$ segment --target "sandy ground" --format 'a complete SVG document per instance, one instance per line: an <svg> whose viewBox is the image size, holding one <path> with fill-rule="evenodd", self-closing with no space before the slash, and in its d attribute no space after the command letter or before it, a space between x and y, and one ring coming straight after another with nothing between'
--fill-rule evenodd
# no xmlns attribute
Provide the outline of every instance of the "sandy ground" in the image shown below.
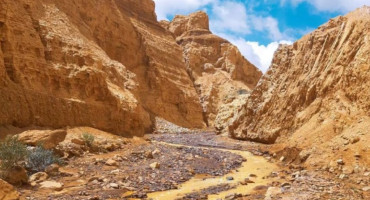
<svg viewBox="0 0 370 200"><path fill-rule="evenodd" d="M306 168L288 157L282 160L280 155L272 153L274 146L264 145L251 142L239 141L217 135L212 132L200 132L192 131L191 133L167 134L156 134L148 135L144 138L135 138L129 139L123 138L124 144L109 151L91 153L87 151L80 155L71 157L66 160L66 165L61 167L58 173L48 179L63 184L63 189L59 191L43 189L38 185L34 186L23 186L18 189L25 199L67 199L93 200L98 199L148 199L148 194L158 191L174 190L187 184L186 182L199 175L207 175L203 178L212 178L224 176L241 168L243 162L249 162L241 156L226 150L249 151L255 156L264 157L265 161L279 167L266 176L260 178L272 180L266 185L253 185L253 191L248 194L229 193L226 199L369 199L369 191L364 191L369 184L369 172L352 174L342 179L324 169ZM230 191L239 185L225 183L193 191L178 199L206 199L217 193ZM110 139L119 140L115 135ZM184 146L169 145L171 144L179 144Z"/></svg>

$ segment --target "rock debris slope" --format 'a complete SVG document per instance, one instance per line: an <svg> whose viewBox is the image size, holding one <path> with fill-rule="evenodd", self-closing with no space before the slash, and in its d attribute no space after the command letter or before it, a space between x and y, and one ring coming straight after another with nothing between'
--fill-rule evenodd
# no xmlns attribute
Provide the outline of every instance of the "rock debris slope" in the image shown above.
<svg viewBox="0 0 370 200"><path fill-rule="evenodd" d="M101 1L93 0L69 1L37 0L33 1L23 0L5 0L0 2L0 40L1 44L0 55L0 125L9 125L24 127L35 125L56 128L67 126L88 126L123 135L141 135L150 130L155 115L185 127L198 128L204 127L201 105L191 80L187 73L181 50L169 32L162 28L156 20L153 1L149 0L138 1L132 0Z"/></svg>
<svg viewBox="0 0 370 200"><path fill-rule="evenodd" d="M182 47L188 72L193 81L201 100L206 119L209 125L218 129L224 128L227 122L232 116L234 110L244 103L248 93L255 87L262 74L258 69L244 58L236 47L226 40L219 37L211 33L209 29L209 20L206 13L200 11L187 16L177 15L171 22L165 21L161 21L162 26L172 32L177 42Z"/></svg>
<svg viewBox="0 0 370 200"><path fill-rule="evenodd" d="M366 154L370 140L370 21L370 7L363 7L347 15L335 18L291 45L282 45L276 52L270 68L253 91L244 106L234 119L229 128L231 136L235 138L256 141L266 143L283 142L299 148L310 149L305 155L315 154L321 155L324 159L325 151L336 152L342 152L346 151L353 156L347 159L355 159L354 154ZM363 161L367 162L368 156L364 156Z"/></svg>

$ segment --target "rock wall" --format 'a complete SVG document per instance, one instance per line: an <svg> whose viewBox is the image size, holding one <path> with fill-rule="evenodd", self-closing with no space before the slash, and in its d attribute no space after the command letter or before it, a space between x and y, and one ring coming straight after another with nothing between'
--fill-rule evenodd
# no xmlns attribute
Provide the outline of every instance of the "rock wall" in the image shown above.
<svg viewBox="0 0 370 200"><path fill-rule="evenodd" d="M237 48L226 40L211 33L209 29L209 20L206 13L200 11L186 16L176 15L171 22L165 21L160 22L162 26L172 32L177 42L182 48L188 72L193 81L201 100L206 119L209 125L218 129L223 129L234 112L241 104L238 102L243 102L248 94L256 85L262 74L259 70L245 59L241 54Z"/></svg>
<svg viewBox="0 0 370 200"><path fill-rule="evenodd" d="M291 45L282 45L275 54L269 71L263 77L248 99L242 110L237 114L229 128L231 136L235 138L266 143L287 143L293 146L314 151L319 155L325 155L324 151L343 152L348 151L369 152L368 145L370 138L370 7L363 7L345 16L341 16L331 20L314 31ZM346 144L350 146L345 151ZM353 152L351 159L355 159Z"/></svg>
<svg viewBox="0 0 370 200"><path fill-rule="evenodd" d="M0 125L13 125L19 127L25 127L35 125L56 128L67 126L88 126L123 135L141 135L151 130L154 116L158 116L180 125L193 128L204 127L200 103L183 61L181 50L172 38L170 33L161 27L156 20L153 1L147 0L138 2L133 0L109 1L87 0L76 1L30 0L5 0L0 2L0 40L1 44L0 55Z"/></svg>
<svg viewBox="0 0 370 200"><path fill-rule="evenodd" d="M205 125L202 114L202 109L199 103L199 98L196 92L191 79L187 73L181 48L176 43L170 32L161 27L157 21L154 11L154 4L151 0L141 1L131 0L119 1L117 0L117 4L120 10L130 16L132 22L135 28L138 32L143 43L143 47L146 57L146 64L132 70L137 74L141 74L138 77L139 81L143 87L141 88L140 95L144 105L152 112L161 117L178 125L189 128L204 128ZM142 8L149 8L147 12L142 13Z"/></svg>

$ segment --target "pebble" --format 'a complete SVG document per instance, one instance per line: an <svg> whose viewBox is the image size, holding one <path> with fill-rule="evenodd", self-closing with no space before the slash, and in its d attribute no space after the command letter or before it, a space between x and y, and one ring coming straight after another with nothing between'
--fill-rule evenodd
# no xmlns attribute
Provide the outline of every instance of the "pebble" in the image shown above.
<svg viewBox="0 0 370 200"><path fill-rule="evenodd" d="M339 177L339 179L343 179L347 177L347 175L345 174L340 174Z"/></svg>
<svg viewBox="0 0 370 200"><path fill-rule="evenodd" d="M108 159L105 164L109 166L118 166L118 164L115 160L111 159Z"/></svg>
<svg viewBox="0 0 370 200"><path fill-rule="evenodd" d="M287 182L286 182L282 184L281 187L286 188L291 188L291 184Z"/></svg>
<svg viewBox="0 0 370 200"><path fill-rule="evenodd" d="M241 185L246 185L250 183L256 183L248 178L245 178L244 181L241 182Z"/></svg>
<svg viewBox="0 0 370 200"><path fill-rule="evenodd" d="M153 159L154 158L153 153L149 151L150 152L146 152L145 155L145 157L148 159Z"/></svg>
<svg viewBox="0 0 370 200"><path fill-rule="evenodd" d="M40 188L44 188L51 189L56 191L60 191L63 190L63 184L58 182L52 181L45 181L39 184L41 185Z"/></svg>
<svg viewBox="0 0 370 200"><path fill-rule="evenodd" d="M279 160L282 162L286 159L285 158L283 155Z"/></svg>
<svg viewBox="0 0 370 200"><path fill-rule="evenodd" d="M343 165L344 165L344 161L342 159L338 159L336 162L338 163L336 164Z"/></svg>
<svg viewBox="0 0 370 200"><path fill-rule="evenodd" d="M269 187L267 190L266 194L265 195L265 200L271 200L273 199L278 195L282 193L281 189L277 187Z"/></svg>
<svg viewBox="0 0 370 200"><path fill-rule="evenodd" d="M116 183L110 183L109 186L114 189L119 189L119 185Z"/></svg>
<svg viewBox="0 0 370 200"><path fill-rule="evenodd" d="M158 169L160 168L160 164L157 162L153 162L155 163L150 164L150 166L153 170Z"/></svg>
<svg viewBox="0 0 370 200"><path fill-rule="evenodd" d="M30 182L32 186L35 186L36 184L41 182L47 180L48 176L48 174L44 172L40 172L36 173L30 176L29 178L29 182Z"/></svg>
<svg viewBox="0 0 370 200"><path fill-rule="evenodd" d="M234 178L230 176L225 178L227 179L226 180L230 181L234 180Z"/></svg>
<svg viewBox="0 0 370 200"><path fill-rule="evenodd" d="M45 171L46 173L51 175L56 174L60 171L59 170L60 166L57 164L51 164L53 165L48 165L50 166L46 167Z"/></svg>
<svg viewBox="0 0 370 200"><path fill-rule="evenodd" d="M120 171L121 170L118 169L110 171L110 174L118 175L120 172Z"/></svg>
<svg viewBox="0 0 370 200"><path fill-rule="evenodd" d="M151 153L154 155L160 154L160 150L156 149Z"/></svg>

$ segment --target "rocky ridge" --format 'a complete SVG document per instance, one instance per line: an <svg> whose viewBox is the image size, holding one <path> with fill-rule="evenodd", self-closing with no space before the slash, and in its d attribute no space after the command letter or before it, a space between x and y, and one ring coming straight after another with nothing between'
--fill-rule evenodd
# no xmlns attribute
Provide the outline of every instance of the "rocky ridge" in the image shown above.
<svg viewBox="0 0 370 200"><path fill-rule="evenodd" d="M347 15L335 18L291 45L282 45L275 54L271 67L251 93L246 103L234 119L229 128L231 137L245 140L249 140L266 143L278 143L287 144L287 148L295 148L303 150L300 154L302 160L307 160L309 164L316 165L318 161L326 164L328 158L334 157L338 159L344 156L345 162L369 165L368 155L370 138L369 132L370 128L370 55L370 8L365 6Z"/></svg>
<svg viewBox="0 0 370 200"><path fill-rule="evenodd" d="M248 94L256 85L262 74L257 68L246 60L235 46L226 40L213 34L209 28L209 18L205 12L199 11L188 16L178 15L170 22L166 21L160 21L161 25L173 34L177 42L182 48L188 73L193 81L200 98L204 113L209 126L221 129L227 126L228 120L232 117L234 112L243 104Z"/></svg>

